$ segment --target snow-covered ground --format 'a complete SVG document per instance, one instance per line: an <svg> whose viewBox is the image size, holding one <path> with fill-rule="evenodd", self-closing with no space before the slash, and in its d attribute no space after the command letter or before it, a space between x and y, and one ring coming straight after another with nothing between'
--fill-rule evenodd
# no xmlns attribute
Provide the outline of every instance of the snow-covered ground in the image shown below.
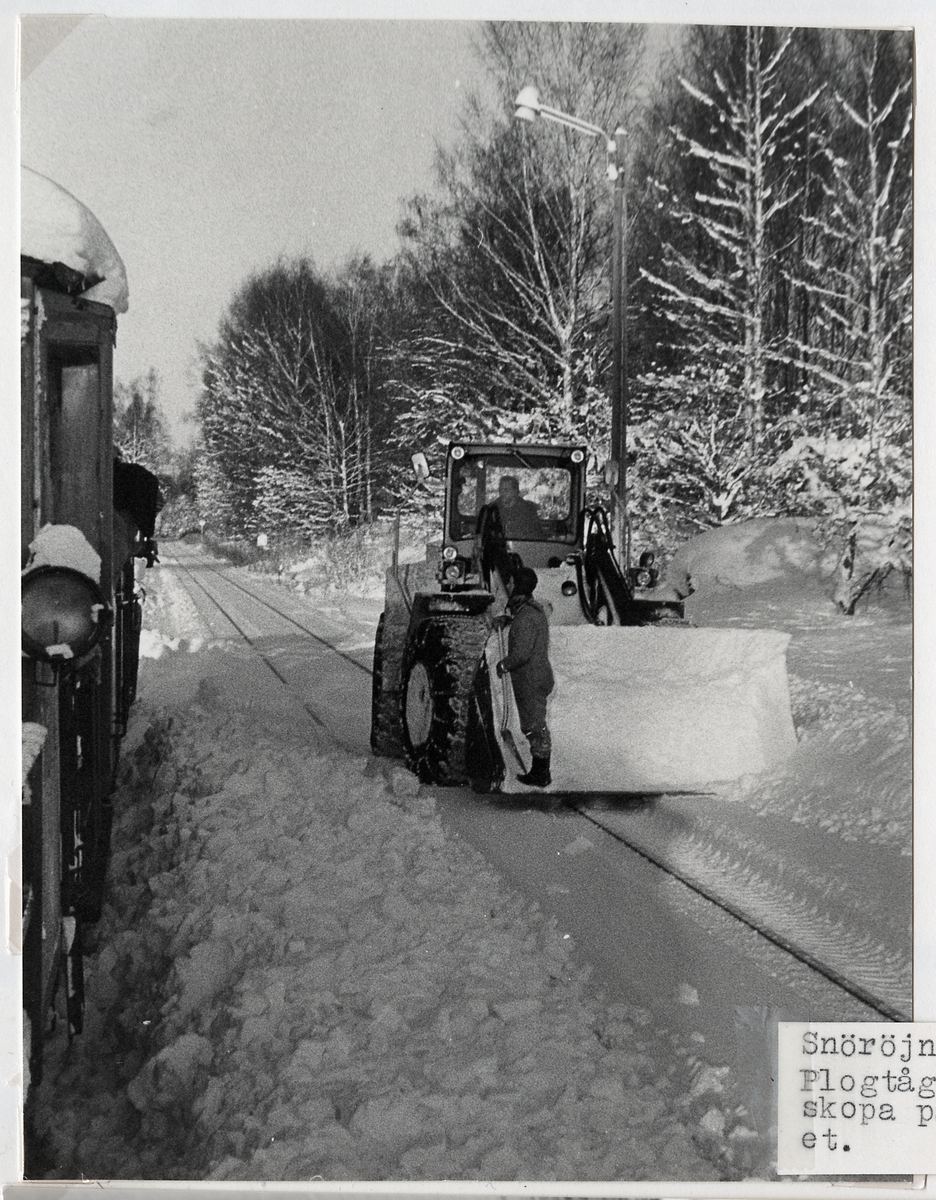
<svg viewBox="0 0 936 1200"><path fill-rule="evenodd" d="M747 1174L758 1141L696 1042L655 1029L646 1010L597 995L555 924L507 888L474 851L446 838L430 795L402 767L336 750L271 685L267 669L239 650L190 642L190 604L165 571L147 575L150 652L128 741L128 773L117 797L110 898L86 966L89 1007L85 1032L68 1051L50 1060L36 1096L37 1161L45 1178L289 1179L715 1179Z"/></svg>
<svg viewBox="0 0 936 1200"><path fill-rule="evenodd" d="M803 555L801 540L791 542L781 521L770 536L762 536L758 554L721 556L717 543L706 563L704 538L697 539L695 572L700 590L688 598L685 614L699 625L781 629L793 635L787 655L792 707L799 743L792 760L773 778L760 780L747 799L757 811L784 816L797 823L826 830L846 840L893 846L908 856L912 851L911 722L912 712L912 620L909 600L899 582L859 604L856 616L844 617L830 598L836 587L826 562ZM740 525L716 531L724 535Z"/></svg>
<svg viewBox="0 0 936 1200"><path fill-rule="evenodd" d="M706 1180L769 1176L772 1145L741 1104L728 1068L707 1062L701 1038L659 1029L645 1010L597 990L556 924L514 892L465 843L447 837L429 791L398 765L339 750L306 720L247 649L195 641L192 605L165 570L148 571L146 653L116 809L110 896L87 962L88 1013L85 1033L67 1050L59 1044L35 1093L36 1168L46 1178L265 1180ZM841 834L909 847L908 726L909 614L870 610L849 621L837 615L816 582L781 577L755 585L712 584L689 602L698 623L760 623L794 632L789 660L800 741L790 787L767 781L744 800L797 821L833 821ZM344 601L323 598L362 634L380 606L366 595ZM811 787L831 798L817 818Z"/></svg>

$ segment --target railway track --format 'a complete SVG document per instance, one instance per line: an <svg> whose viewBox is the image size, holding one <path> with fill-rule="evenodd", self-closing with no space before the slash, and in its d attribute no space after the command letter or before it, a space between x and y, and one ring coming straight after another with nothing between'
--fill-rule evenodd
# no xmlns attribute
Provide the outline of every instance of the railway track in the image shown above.
<svg viewBox="0 0 936 1200"><path fill-rule="evenodd" d="M860 911L856 922L831 914L832 908L810 892L807 879L798 877L797 867L767 862L760 850L738 840L733 846L731 830L725 830L723 842L716 844L704 829L662 834L654 805L621 807L598 797L550 798L622 847L662 871L667 877L763 942L870 1010L864 1019L910 1020L910 966L908 958L865 932ZM206 598L219 620L254 651L287 689L296 692L289 678L262 645L251 621L233 616L223 591L230 588L244 603L256 605L292 634L299 633L325 652L336 655L356 671L371 676L370 654L357 656L312 628L309 623L273 602L260 591L233 577L231 569L218 567L183 550L172 564L191 599ZM329 729L326 715L299 694L297 701L318 728ZM332 728L330 733L343 748L360 754L365 746L337 736ZM827 890L836 891L834 879ZM839 900L838 909L848 908Z"/></svg>
<svg viewBox="0 0 936 1200"><path fill-rule="evenodd" d="M223 582L222 586L235 589L269 612L273 613L289 627L298 631L326 650L336 655L366 675L371 676L371 668L327 639L320 636L306 624L271 603L267 599L201 558L197 560L198 575L186 558L177 558L172 565L178 568L179 581L190 597L197 603L197 597L202 596L209 601L215 611L258 656L288 691L296 692L290 680L271 656L260 646L258 636L246 629L246 622L238 622L215 591L207 586L200 576L206 573ZM323 730L329 730L329 725L324 715L304 697L297 695L297 701L316 726ZM359 747L335 734L333 729L329 731L341 747L355 752Z"/></svg>

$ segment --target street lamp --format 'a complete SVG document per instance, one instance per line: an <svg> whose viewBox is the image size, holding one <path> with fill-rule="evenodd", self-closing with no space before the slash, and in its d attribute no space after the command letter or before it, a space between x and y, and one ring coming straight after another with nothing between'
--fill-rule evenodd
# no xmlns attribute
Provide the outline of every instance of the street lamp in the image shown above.
<svg viewBox="0 0 936 1200"><path fill-rule="evenodd" d="M619 126L611 137L602 128L542 103L537 87L527 85L515 98L515 118L531 122L540 117L588 135L605 139L608 158L608 178L613 183L612 202L612 276L611 299L612 318L611 445L612 526L616 544L623 552L625 568L629 567L630 547L626 511L626 450L627 410L626 349L623 326L625 311L626 281L623 249L625 217L623 146L624 130Z"/></svg>

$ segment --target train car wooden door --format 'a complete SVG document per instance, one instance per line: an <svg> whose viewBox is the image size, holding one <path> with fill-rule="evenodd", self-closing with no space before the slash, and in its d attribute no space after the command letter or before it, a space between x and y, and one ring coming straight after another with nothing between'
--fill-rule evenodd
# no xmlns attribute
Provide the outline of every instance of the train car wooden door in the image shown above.
<svg viewBox="0 0 936 1200"><path fill-rule="evenodd" d="M23 811L24 881L26 895L24 939L24 990L34 1047L40 1041L64 962L69 1026L77 1033L81 1023L80 926L99 912L110 829L109 799L116 755L112 725L114 684L112 635L106 627L97 645L84 659L55 666L25 657L23 663L23 718L46 729L44 747L30 772ZM24 564L30 544L46 524L75 526L100 558L100 578L95 581L108 599L113 593L112 424L112 350L116 318L109 307L38 286L28 272L23 275L22 410L22 533Z"/></svg>

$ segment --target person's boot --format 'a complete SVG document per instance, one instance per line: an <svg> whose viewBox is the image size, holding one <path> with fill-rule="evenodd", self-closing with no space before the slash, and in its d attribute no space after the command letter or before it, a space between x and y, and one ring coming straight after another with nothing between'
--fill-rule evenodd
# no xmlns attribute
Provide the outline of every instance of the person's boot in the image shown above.
<svg viewBox="0 0 936 1200"><path fill-rule="evenodd" d="M528 786L545 787L551 783L550 764L550 755L543 757L533 756L530 771L517 776L518 781Z"/></svg>

